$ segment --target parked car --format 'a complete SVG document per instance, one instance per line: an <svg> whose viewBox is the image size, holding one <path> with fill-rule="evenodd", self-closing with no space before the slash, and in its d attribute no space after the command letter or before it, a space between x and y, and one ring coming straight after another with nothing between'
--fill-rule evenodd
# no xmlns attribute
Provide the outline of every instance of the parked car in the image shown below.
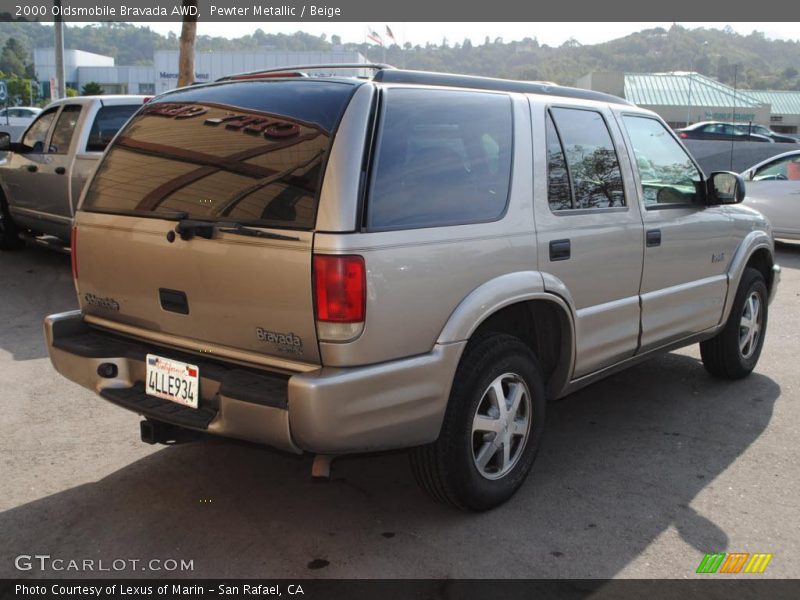
<svg viewBox="0 0 800 600"><path fill-rule="evenodd" d="M0 109L0 126L28 126L43 110L38 107L31 107L19 106L17 107L11 107Z"/></svg>
<svg viewBox="0 0 800 600"><path fill-rule="evenodd" d="M798 138L791 136L777 133L762 125L749 123L747 124L735 124L736 129L745 134L750 134L750 133L771 138L775 143L798 143Z"/></svg>
<svg viewBox="0 0 800 600"><path fill-rule="evenodd" d="M737 380L755 368L766 334L768 306L780 280L768 221L756 211L737 205L744 193L742 177L730 172L706 176L657 114L598 92L486 78L388 69L376 65L373 78L299 77L272 70L169 92L148 103L120 132L94 174L75 219L72 258L80 309L47 317L45 328L50 357L57 371L113 403L143 415L142 440L152 443L173 441L189 429L315 454L313 473L326 476L332 456L409 447L415 477L433 497L465 509L485 510L507 500L527 477L543 435L546 403L648 357L699 341L704 366L715 376Z"/></svg>
<svg viewBox="0 0 800 600"><path fill-rule="evenodd" d="M684 128L678 129L675 131L681 139L743 141L774 143L776 141L770 137L745 130L741 130L738 126L730 123L714 122L699 122Z"/></svg>
<svg viewBox="0 0 800 600"><path fill-rule="evenodd" d="M17 142L12 142L9 133L0 132L0 163L0 248L7 249L21 246L19 232L24 231L55 236L65 243L69 243L72 220L81 191L109 142L120 128L143 103L146 96L84 96L64 99L51 103L35 119Z"/></svg>
<svg viewBox="0 0 800 600"><path fill-rule="evenodd" d="M744 203L762 213L771 221L775 237L791 239L800 239L800 151L791 151L768 159L750 168L742 174L747 182L747 193Z"/></svg>

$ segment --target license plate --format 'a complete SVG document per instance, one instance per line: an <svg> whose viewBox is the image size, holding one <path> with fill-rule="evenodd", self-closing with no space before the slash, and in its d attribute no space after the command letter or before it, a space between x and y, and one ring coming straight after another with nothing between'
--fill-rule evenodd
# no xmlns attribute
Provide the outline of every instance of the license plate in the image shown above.
<svg viewBox="0 0 800 600"><path fill-rule="evenodd" d="M153 355L148 354L146 368L146 393L153 396L194 408L198 408L199 387L199 370L197 366Z"/></svg>

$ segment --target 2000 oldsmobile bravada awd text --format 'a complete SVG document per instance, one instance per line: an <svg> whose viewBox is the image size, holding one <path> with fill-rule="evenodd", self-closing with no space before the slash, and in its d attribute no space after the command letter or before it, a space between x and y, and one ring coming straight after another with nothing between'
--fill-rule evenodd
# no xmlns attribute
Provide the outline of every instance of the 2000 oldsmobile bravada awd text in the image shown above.
<svg viewBox="0 0 800 600"><path fill-rule="evenodd" d="M488 509L511 497L530 469L543 433L546 403L652 354L699 342L705 367L715 376L736 379L754 369L764 342L769 304L779 280L769 225L759 213L738 205L744 194L742 179L728 172L705 176L659 117L611 96L548 85L377 68L372 78L314 77L295 72L250 74L163 94L144 106L115 139L85 193L73 233L73 267L81 310L47 317L45 328L52 362L62 375L141 415L143 439L160 442L186 429L245 439L294 452L313 452L319 473L335 455L409 447L416 478L434 497L468 509Z"/></svg>

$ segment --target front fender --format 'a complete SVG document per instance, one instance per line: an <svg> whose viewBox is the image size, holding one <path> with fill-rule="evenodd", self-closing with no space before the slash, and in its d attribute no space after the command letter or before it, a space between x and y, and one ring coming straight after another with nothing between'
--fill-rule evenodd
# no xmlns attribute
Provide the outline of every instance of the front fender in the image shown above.
<svg viewBox="0 0 800 600"><path fill-rule="evenodd" d="M761 230L755 230L748 233L740 243L732 259L727 272L728 282L728 293L726 298L722 316L720 323L726 323L732 309L734 299L742 276L747 264L753 253L762 248L768 250L770 255L774 257L774 243L772 237L767 231Z"/></svg>

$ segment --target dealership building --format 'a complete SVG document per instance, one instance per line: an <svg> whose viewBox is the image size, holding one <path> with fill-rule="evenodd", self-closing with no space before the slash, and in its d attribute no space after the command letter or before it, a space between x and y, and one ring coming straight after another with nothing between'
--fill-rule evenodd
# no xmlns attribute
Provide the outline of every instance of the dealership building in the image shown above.
<svg viewBox="0 0 800 600"><path fill-rule="evenodd" d="M107 94L158 94L177 87L179 51L155 51L152 66L118 66L112 57L71 49L64 52L66 86L79 90L88 82L98 83ZM265 50L230 52L198 52L195 56L196 82L209 82L230 74L269 68L317 64L363 64L369 62L361 53L341 50L302 52L271 51ZM39 48L34 50L34 67L42 96L49 97L50 80L56 77L54 48ZM366 75L367 71L362 69L336 71L342 74L353 75Z"/></svg>
<svg viewBox="0 0 800 600"><path fill-rule="evenodd" d="M724 121L751 122L767 126L777 132L796 134L800 131L800 91L762 91L737 89L695 72L642 73L592 72L577 80L577 87L613 94L657 113L672 127L680 127L700 121Z"/></svg>

